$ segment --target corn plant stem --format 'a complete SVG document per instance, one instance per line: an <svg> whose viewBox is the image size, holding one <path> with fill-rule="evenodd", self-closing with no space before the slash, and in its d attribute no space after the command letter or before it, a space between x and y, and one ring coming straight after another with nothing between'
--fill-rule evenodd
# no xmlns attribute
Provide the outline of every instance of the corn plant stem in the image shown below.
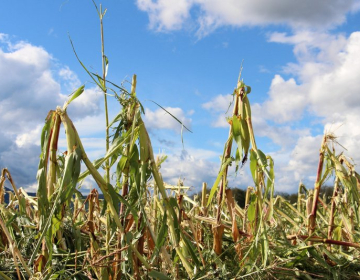
<svg viewBox="0 0 360 280"><path fill-rule="evenodd" d="M54 187L56 183L56 172L57 162L56 155L58 147L58 141L61 122L60 117L58 114L54 113L53 115L54 121L54 125L52 129L50 144L50 157L47 183L48 199L50 200L51 197L54 191Z"/></svg>
<svg viewBox="0 0 360 280"><path fill-rule="evenodd" d="M107 202L109 206L110 211L117 226L122 235L123 233L124 235L124 229L121 224L118 214L114 206L105 181L97 170L92 164L90 160L88 158L82 146L81 142L80 141L81 147L80 145L82 152L83 160L85 164L90 171L91 174L101 190L104 196L104 198ZM144 258L143 258L132 244L128 244L131 249L132 249L143 264L148 270L152 270L150 266Z"/></svg>
<svg viewBox="0 0 360 280"><path fill-rule="evenodd" d="M295 213L298 217L303 219L304 221L306 220L306 216L303 215L302 212L298 211L297 208L296 208L290 203L285 199L282 197L280 197L280 200L282 200L282 204L283 203ZM267 201L268 203L270 202L268 201Z"/></svg>
<svg viewBox="0 0 360 280"><path fill-rule="evenodd" d="M3 181L2 184L4 182L6 177L5 176L5 172L6 174L8 179L13 189L18 201L19 201L20 204L20 195L12 178L10 173L7 168L4 168L2 171L2 176L0 177L4 178L1 180Z"/></svg>
<svg viewBox="0 0 360 280"><path fill-rule="evenodd" d="M150 235L153 240L157 240L157 236L155 232L156 227L154 221L156 221L156 216L153 218L151 224L150 221L146 216L146 213L144 208L145 202L144 204L140 204L141 210L144 216L144 220L146 224L148 231ZM148 162L146 161L141 161L141 165L140 172L141 176L140 181L140 188L146 192L146 175L148 167ZM164 246L161 246L160 251L163 257L163 259L168 268L171 272L174 277L174 270L170 256L166 250ZM153 204L156 206L155 198Z"/></svg>
<svg viewBox="0 0 360 280"><path fill-rule="evenodd" d="M124 169L122 173L123 177L122 184L122 196L125 197L128 195L130 166L129 159L130 158L133 146L133 139L133 132L126 145L125 155L128 159L125 165ZM122 252L120 252L122 235L119 231L117 238L117 248L119 251L119 253L115 255L115 261L117 261L115 265L114 271L115 279L120 279L121 276L120 271L121 265L120 261ZM127 116L129 116L126 131L130 130L134 131L136 122L136 116L137 116L136 112L139 108L136 106L130 106L125 109L128 109ZM125 217L123 216L125 212L125 204L121 202L119 214L121 218L121 223L125 228ZM131 96L135 98L136 90L136 75L133 75L131 91ZM134 263L137 263L137 260L134 260Z"/></svg>
<svg viewBox="0 0 360 280"><path fill-rule="evenodd" d="M199 253L199 255L201 259L203 266L204 268L206 265L206 264L201 251L199 246L200 242L200 240L198 240L198 236L197 234L194 226L191 219L189 221L189 225L193 234L194 238L196 242L196 246Z"/></svg>
<svg viewBox="0 0 360 280"><path fill-rule="evenodd" d="M140 157L142 161L150 161L150 165L152 169L152 172L155 182L160 193L162 195L165 206L166 211L168 214L168 218L167 222L170 230L170 234L177 254L182 262L190 278L192 278L193 274L193 270L190 264L184 256L176 239L176 232L174 224L172 217L176 216L173 209L170 205L168 196L167 196L163 181L159 173L153 153L151 142L148 134L144 124L140 116L139 121L140 151Z"/></svg>
<svg viewBox="0 0 360 280"><path fill-rule="evenodd" d="M317 174L314 190L314 195L312 205L312 209L311 213L309 217L309 224L308 233L310 236L314 233L316 225L316 218L318 202L319 195L321 186L320 183L323 167L324 158L326 141L327 139L326 135L324 135L321 145L318 165ZM310 240L309 245L313 244Z"/></svg>
<svg viewBox="0 0 360 280"><path fill-rule="evenodd" d="M303 209L302 204L303 204L302 201L302 191L304 188L304 187L303 183L300 182L298 190L298 196L297 205L297 209L301 214L302 212L302 207Z"/></svg>
<svg viewBox="0 0 360 280"><path fill-rule="evenodd" d="M49 201L54 192L54 187L56 183L56 175L57 161L56 156L58 145L58 141L61 122L59 114L53 113L54 123L53 121L54 124L52 128L49 149L49 162L47 182L47 194ZM62 249L66 251L67 249L66 243L64 241L62 235L63 237L62 231L60 228L56 233L58 240L60 241L60 245Z"/></svg>
<svg viewBox="0 0 360 280"><path fill-rule="evenodd" d="M217 226L213 227L214 235L213 244L213 248L216 248L215 252L219 256L222 252L222 236L223 228L219 225L221 225L221 210L222 206L223 198L225 191L227 179L228 165L227 165L224 170L217 197L218 200L217 203L218 206L216 214ZM225 142L225 147L222 159L222 166L226 161L231 155L232 145L233 140L232 129L232 123L230 126L228 139L226 143ZM236 92L235 97L235 101L233 109L233 116L238 116L239 104L240 95L244 88L238 88L239 96Z"/></svg>
<svg viewBox="0 0 360 280"><path fill-rule="evenodd" d="M26 264L20 252L12 238L0 214L0 225L8 240L10 249L13 255L17 273L19 278L20 276L20 274L16 258L18 258L23 266L28 276L32 276L32 274L29 268Z"/></svg>
<svg viewBox="0 0 360 280"><path fill-rule="evenodd" d="M334 222L336 206L336 198L338 195L338 193L339 179L337 175L335 179L334 186L333 195L331 201L331 209L329 221L328 230L328 239L331 239L334 227ZM331 246L329 243L328 248L328 250L331 250Z"/></svg>
<svg viewBox="0 0 360 280"><path fill-rule="evenodd" d="M298 239L321 243L335 245L352 247L356 248L360 248L360 244L358 243L342 241L335 240L323 238L318 236L299 235L288 235L287 238L289 240L294 240L298 238Z"/></svg>
<svg viewBox="0 0 360 280"><path fill-rule="evenodd" d="M0 276L5 280L12 280L12 278L11 278L6 275L1 271L0 272Z"/></svg>
<svg viewBox="0 0 360 280"><path fill-rule="evenodd" d="M244 214L243 221L243 230L244 232L248 232L248 230L246 226L247 222L247 209L249 206L251 192L255 191L254 190L253 187L251 187L249 186L246 191L245 204L245 208L246 210Z"/></svg>
<svg viewBox="0 0 360 280"><path fill-rule="evenodd" d="M252 148L256 151L257 151L257 147L255 139L253 127L252 128L251 111L249 101L247 97L242 100L243 102L244 109L246 118L246 121L248 126L249 132Z"/></svg>
<svg viewBox="0 0 360 280"><path fill-rule="evenodd" d="M217 216L217 220L220 225L221 221L221 207L224 193L224 189L226 185L228 168L228 164L225 168L223 176L221 181L219 190L218 195L218 203ZM231 125L230 124L229 135L228 139L225 145L225 149L222 160L222 163L226 162L227 159L231 156L232 142L233 142L232 129ZM235 97L235 101L233 109L233 116L238 116L238 111L239 97L236 93ZM239 89L239 93L240 92L244 89Z"/></svg>
<svg viewBox="0 0 360 280"><path fill-rule="evenodd" d="M106 181L104 179L88 158L81 141L77 132L72 122L68 116L66 112L58 108L56 112L60 114L61 120L64 125L66 131L66 135L68 142L68 146L73 144L75 147L75 143L81 149L82 159L86 166L89 170L95 181L101 190L104 196L104 198L107 202L109 209L118 228L122 235L124 233L124 229L122 225L117 212L114 206L113 201L109 193ZM128 244L130 249L134 251L136 255L145 267L151 272L151 267L148 263L132 244Z"/></svg>
<svg viewBox="0 0 360 280"><path fill-rule="evenodd" d="M102 81L104 97L105 118L106 124L106 153L109 149L109 128L108 107L107 101L106 74L106 59L104 47L104 42L103 21L103 16L102 7L100 3L100 18L101 38L101 44L102 64L102 71L103 77ZM105 164L106 176L106 183L110 183L110 164L109 159L107 159Z"/></svg>
<svg viewBox="0 0 360 280"><path fill-rule="evenodd" d="M58 202L60 199L61 194L63 190L61 187L54 201L53 207L52 208L41 233L40 238L39 238L32 255L31 256L29 261L28 264L30 266L33 264L36 254L39 248L41 243L42 243L45 236L51 224L52 217L54 214L57 207Z"/></svg>
<svg viewBox="0 0 360 280"><path fill-rule="evenodd" d="M1 173L0 180L0 205L4 203L5 195L5 189L4 184L6 179L5 174L5 172L6 168L4 168Z"/></svg>
<svg viewBox="0 0 360 280"><path fill-rule="evenodd" d="M202 186L202 190L201 207L201 213L205 218L207 215L207 206L206 208L207 202L207 184L204 182L203 182ZM201 223L200 225L199 223L200 239L199 241L201 244L204 240L204 230Z"/></svg>
<svg viewBox="0 0 360 280"><path fill-rule="evenodd" d="M165 207L168 214L169 212L168 219L168 223L173 241L174 241L175 249L183 264L186 270L190 277L190 279L193 275L193 272L190 264L184 256L180 248L178 243L175 238L176 234L174 224L171 220L172 215L170 214L175 210L170 206L169 202L169 198L168 198L163 185L163 182L158 172L154 157L151 150L150 156L151 154L151 158L152 174L153 172L154 179L163 198L165 203Z"/></svg>
<svg viewBox="0 0 360 280"><path fill-rule="evenodd" d="M302 225L296 222L281 210L277 207L274 207L275 212L276 212L284 218L291 224L296 228L298 228L298 230L301 230L302 229Z"/></svg>
<svg viewBox="0 0 360 280"><path fill-rule="evenodd" d="M255 139L253 127L252 125L251 114L250 104L248 99L247 97L242 99L244 108L244 112L246 117L246 121L248 126L252 149L258 154L257 150L258 151ZM261 171L256 170L257 174L258 172L256 185L257 201L257 205L256 212L260 211L260 216L263 216L262 215L262 211L261 211L263 204L261 185L263 178L263 172ZM262 217L259 218L257 214L255 217L256 218L255 225L255 232L258 224L257 219L260 223L260 227L263 227L263 222Z"/></svg>
<svg viewBox="0 0 360 280"><path fill-rule="evenodd" d="M105 13L104 14L102 10L102 6L100 3L100 10L99 14L100 20L101 45L102 66L102 70L103 78L101 83L104 96L105 121L105 133L106 149L106 153L108 152L109 148L109 127L108 108L107 99L106 76L106 62L104 38L103 23L103 17ZM105 178L106 183L110 183L110 158L105 161ZM108 224L107 223L106 230L106 254L108 255L110 252L110 228ZM107 221L109 222L111 218L107 217ZM108 211L107 210L107 215L110 215Z"/></svg>
<svg viewBox="0 0 360 280"><path fill-rule="evenodd" d="M121 243L122 235L120 231L117 236L117 250L119 250L117 254L116 254L114 258L115 260L114 275L115 279L121 279L121 263L120 263L122 251L120 250L122 246L121 247ZM128 193L129 168L129 164L127 163L125 169L124 167L122 185L123 183L122 192L122 196L125 197ZM125 217L123 216L125 211L125 207L124 203L121 203L120 207L119 214L121 221L122 226L125 227ZM127 144L126 151L126 156L129 156L129 144Z"/></svg>

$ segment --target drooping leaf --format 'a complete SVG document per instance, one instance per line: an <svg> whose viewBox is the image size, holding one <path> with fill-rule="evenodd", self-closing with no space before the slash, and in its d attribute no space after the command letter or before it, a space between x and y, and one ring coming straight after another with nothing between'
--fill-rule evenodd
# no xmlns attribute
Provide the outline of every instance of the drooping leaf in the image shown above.
<svg viewBox="0 0 360 280"><path fill-rule="evenodd" d="M176 117L163 107L154 101L150 100L152 102L158 106L166 112L171 116L178 122L187 130L192 133L192 131L186 127L183 123L184 122L182 122Z"/></svg>
<svg viewBox="0 0 360 280"><path fill-rule="evenodd" d="M166 240L168 232L167 219L167 215L165 211L157 238L155 245L155 248L154 253L151 259L153 260L159 254L160 250L161 246L162 247Z"/></svg>
<svg viewBox="0 0 360 280"><path fill-rule="evenodd" d="M257 183L256 173L257 169L257 156L254 150L252 148L250 151L250 169L253 179L255 183L256 185Z"/></svg>
<svg viewBox="0 0 360 280"><path fill-rule="evenodd" d="M217 189L221 179L224 174L225 171L227 166L230 165L233 160L232 158L228 158L222 165L221 168L220 172L219 172L217 177L211 190L209 196L207 204L207 206L209 206L215 193Z"/></svg>
<svg viewBox="0 0 360 280"><path fill-rule="evenodd" d="M247 210L247 215L248 221L252 222L253 221L255 220L256 212L256 207L255 203L250 203Z"/></svg>
<svg viewBox="0 0 360 280"><path fill-rule="evenodd" d="M182 233L182 239L184 242L188 251L190 254L192 258L192 259L196 266L200 267L201 265L200 261L199 260L196 255L194 246L191 243L188 239L186 235Z"/></svg>
<svg viewBox="0 0 360 280"><path fill-rule="evenodd" d="M67 110L66 109L70 103L74 100L84 92L85 85L82 85L82 86L78 88L75 92L72 93L70 98L65 104L63 108L63 110Z"/></svg>
<svg viewBox="0 0 360 280"><path fill-rule="evenodd" d="M84 69L95 83L96 84L100 87L101 90L105 92L105 89L102 84L99 83L88 70L79 58L76 52L75 48L71 39L69 35L69 38L71 45L73 49L73 51L78 61Z"/></svg>

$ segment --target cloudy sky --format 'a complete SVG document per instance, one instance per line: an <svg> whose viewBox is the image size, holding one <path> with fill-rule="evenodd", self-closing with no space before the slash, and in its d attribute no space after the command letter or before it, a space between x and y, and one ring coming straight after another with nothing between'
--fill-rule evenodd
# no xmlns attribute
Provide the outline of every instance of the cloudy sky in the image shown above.
<svg viewBox="0 0 360 280"><path fill-rule="evenodd" d="M347 149L346 153L359 163L360 121L360 0L304 0L300 1L290 0L153 0L117 1L103 0L102 5L108 9L104 19L105 33L105 52L109 59L109 80L118 84L130 79L135 72L138 76L137 93L145 108L145 120L149 130L155 153L168 155L168 159L163 165L161 170L166 181L175 184L180 176L186 184L198 191L203 181L212 185L219 168L221 154L229 130L225 117L243 60L243 81L252 87L250 98L255 132L259 148L275 160L276 191L295 192L300 181L312 188L315 179L319 147L323 133L327 130L336 134L340 143ZM85 93L69 107L69 116L73 119L92 160L104 154L104 123L103 98L76 60L69 41L70 34L80 59L94 72L101 73L99 21L95 8L90 0L8 1L2 3L0 14L0 168L8 167L17 185L34 191L39 152L39 135L48 111L62 105L72 91L85 82ZM185 150L182 145L179 124L148 100L156 101L183 121L194 133L184 133ZM237 176L231 174L231 187L244 188L252 183L246 165ZM110 98L110 115L114 116L120 109L116 101ZM84 193L94 186L90 181L84 188ZM62 136L60 151L66 150Z"/></svg>

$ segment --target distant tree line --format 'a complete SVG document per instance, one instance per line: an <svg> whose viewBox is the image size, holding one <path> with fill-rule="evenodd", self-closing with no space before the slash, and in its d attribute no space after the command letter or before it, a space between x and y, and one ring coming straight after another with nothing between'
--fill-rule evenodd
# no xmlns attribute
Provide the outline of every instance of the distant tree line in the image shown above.
<svg viewBox="0 0 360 280"><path fill-rule="evenodd" d="M247 191L242 189L236 188L231 188L235 201L237 202L239 206L243 208L245 207L246 192ZM333 194L333 187L331 186L322 186L320 192L320 197L322 200L323 198L326 203L329 203L331 198ZM275 197L279 195L288 201L292 204L296 203L298 198L298 193L294 193L290 194L285 192L275 192ZM5 203L9 203L9 196L8 192L12 192L12 190L7 188L5 188L6 193L5 194ZM193 198L197 195L200 199L201 197L201 192L198 192L192 196ZM36 193L28 193L29 196L36 196ZM103 196L100 192L99 197L101 199L103 199ZM207 191L210 192L210 190Z"/></svg>
<svg viewBox="0 0 360 280"><path fill-rule="evenodd" d="M237 202L239 206L243 208L245 207L246 192L247 191L242 189L236 188L231 188L235 201ZM331 186L322 186L320 190L320 198L325 200L324 201L329 204L331 198L333 194L333 187ZM285 192L276 192L274 196L276 196L275 197L279 195L292 204L296 203L298 199L298 193L294 193L290 194ZM193 197L197 195L200 199L201 197L201 192L197 192L199 193L194 194Z"/></svg>

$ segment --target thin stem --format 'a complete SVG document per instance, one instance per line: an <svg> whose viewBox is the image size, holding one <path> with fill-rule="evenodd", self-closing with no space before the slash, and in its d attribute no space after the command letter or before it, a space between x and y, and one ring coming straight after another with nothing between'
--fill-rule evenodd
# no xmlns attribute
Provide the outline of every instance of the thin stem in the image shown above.
<svg viewBox="0 0 360 280"><path fill-rule="evenodd" d="M321 182L321 178L323 167L325 150L326 140L327 142L327 137L328 136L324 135L321 146L318 165L317 176L314 189L314 194L311 215L310 213L309 220L309 225L308 232L310 237L313 234L315 230L316 218L318 202L321 185L320 180ZM310 240L309 244L311 245L312 243Z"/></svg>
<svg viewBox="0 0 360 280"><path fill-rule="evenodd" d="M61 122L60 120L60 116L57 114L53 114L54 122L54 124L51 136L50 145L50 158L48 174L47 187L48 193L47 193L49 201L54 192L54 186L56 182L56 169L57 165L56 154L58 147L58 142L60 127Z"/></svg>
<svg viewBox="0 0 360 280"><path fill-rule="evenodd" d="M107 101L106 74L106 58L104 48L104 42L103 21L103 13L101 3L100 6L100 17L101 37L101 43L102 63L102 69L103 77L102 81L104 96L105 117L106 119L106 153L109 149L109 125L108 110ZM108 158L105 163L106 177L106 183L110 183L110 162Z"/></svg>
<svg viewBox="0 0 360 280"><path fill-rule="evenodd" d="M331 239L334 227L334 220L335 216L336 204L335 200L338 195L338 186L339 180L338 176L336 176L334 186L333 195L331 201L331 211L329 220L328 233L328 239ZM328 246L328 250L331 250L331 245L329 244Z"/></svg>

